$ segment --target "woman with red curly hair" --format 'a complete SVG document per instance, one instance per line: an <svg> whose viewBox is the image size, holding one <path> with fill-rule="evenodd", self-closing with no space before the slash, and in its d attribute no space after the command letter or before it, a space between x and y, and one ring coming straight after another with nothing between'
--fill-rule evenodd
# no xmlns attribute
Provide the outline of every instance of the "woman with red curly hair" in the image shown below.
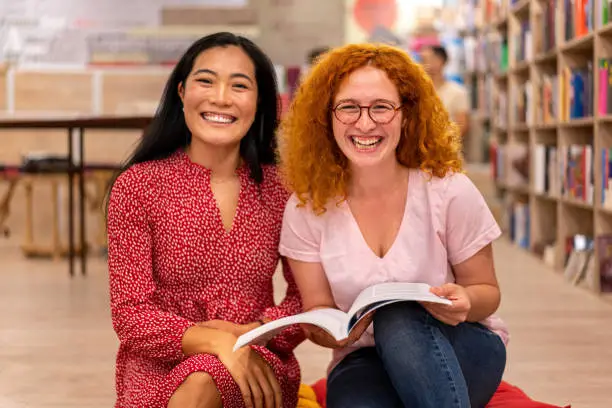
<svg viewBox="0 0 612 408"><path fill-rule="evenodd" d="M495 272L491 243L502 234L480 192L463 173L458 129L452 124L427 74L402 51L390 46L367 45L348 45L331 51L319 61L300 86L280 134L281 169L292 195L285 210L280 246L280 254L287 257L302 297L304 310L333 306L347 312L360 290L379 282L420 282L429 284L433 293L451 299L452 305L411 302L402 302L380 308L355 336L339 343L321 329L306 325L305 329L311 341L334 350L334 358L329 368L327 402L329 407L484 407L497 389L505 369L507 332L503 323L494 315L501 299Z"/></svg>

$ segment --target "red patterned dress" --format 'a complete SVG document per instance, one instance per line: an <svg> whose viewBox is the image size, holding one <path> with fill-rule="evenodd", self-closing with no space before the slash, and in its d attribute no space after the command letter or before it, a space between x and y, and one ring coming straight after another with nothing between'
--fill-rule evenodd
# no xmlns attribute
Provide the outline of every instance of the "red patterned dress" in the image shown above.
<svg viewBox="0 0 612 408"><path fill-rule="evenodd" d="M235 218L231 230L226 232L210 186L210 170L193 163L181 149L169 158L135 165L122 174L114 184L109 204L108 231L110 286L112 321L120 342L116 365L117 408L160 408L166 406L172 394L191 372L204 371L212 376L221 394L224 408L244 407L239 388L227 370L215 356L203 354L187 357L182 353L181 338L186 329L198 322L219 319L244 324L263 318L274 319L299 312L301 308L299 294L287 266L283 265L288 285L287 295L280 305L274 305L272 279L279 260L278 247L282 217L288 194L281 185L274 166L264 167L264 182L259 186L251 180L247 166L238 169L241 186ZM265 347L254 347L272 366L282 388L284 407L296 407L301 372L292 350L304 339L299 329L292 327L279 334Z"/></svg>

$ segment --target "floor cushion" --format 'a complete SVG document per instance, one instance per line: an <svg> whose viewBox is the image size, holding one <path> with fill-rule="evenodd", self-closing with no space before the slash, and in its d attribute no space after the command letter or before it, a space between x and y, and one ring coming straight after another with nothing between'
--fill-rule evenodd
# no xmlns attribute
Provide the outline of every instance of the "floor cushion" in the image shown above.
<svg viewBox="0 0 612 408"><path fill-rule="evenodd" d="M487 408L562 408L558 406L532 400L526 393L519 388L506 382L502 382L491 400L487 406ZM572 406L568 405L563 408L569 408Z"/></svg>
<svg viewBox="0 0 612 408"><path fill-rule="evenodd" d="M301 384L299 389L298 396L298 401L297 408L320 408L321 406L317 399L321 398L325 399L324 395L320 396L314 391L313 387L305 384Z"/></svg>
<svg viewBox="0 0 612 408"><path fill-rule="evenodd" d="M532 400L529 396L519 388L504 381L503 380L498 389L489 403L486 408L571 408L571 406L569 405L562 407ZM321 408L326 408L325 402L326 390L326 379L322 378L310 386L316 397L318 404ZM308 407L307 405L303 405L304 408Z"/></svg>

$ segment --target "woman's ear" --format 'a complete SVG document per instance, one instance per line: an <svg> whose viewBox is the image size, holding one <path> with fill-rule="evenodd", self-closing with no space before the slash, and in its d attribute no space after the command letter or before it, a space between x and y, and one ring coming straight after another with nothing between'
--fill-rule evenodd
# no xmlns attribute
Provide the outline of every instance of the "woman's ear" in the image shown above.
<svg viewBox="0 0 612 408"><path fill-rule="evenodd" d="M182 102L184 102L184 89L183 82L180 82L178 86L178 87L177 91Z"/></svg>

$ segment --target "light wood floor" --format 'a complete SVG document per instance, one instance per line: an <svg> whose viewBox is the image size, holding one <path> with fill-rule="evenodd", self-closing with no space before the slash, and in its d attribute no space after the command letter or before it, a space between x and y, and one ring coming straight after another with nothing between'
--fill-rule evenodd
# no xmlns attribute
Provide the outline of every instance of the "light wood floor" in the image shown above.
<svg viewBox="0 0 612 408"><path fill-rule="evenodd" d="M114 401L114 355L117 343L109 318L106 268L103 260L92 260L89 277L68 279L66 264L59 262L25 260L15 248L0 243L0 384L0 408L33 407L92 408L111 407ZM609 407L612 400L612 304L570 286L538 261L503 240L495 245L496 262L503 293L502 317L507 321L512 331L506 379L522 388L533 397L551 403L561 404L572 403L575 408ZM323 376L329 353L307 343L298 349L305 382L311 382Z"/></svg>

